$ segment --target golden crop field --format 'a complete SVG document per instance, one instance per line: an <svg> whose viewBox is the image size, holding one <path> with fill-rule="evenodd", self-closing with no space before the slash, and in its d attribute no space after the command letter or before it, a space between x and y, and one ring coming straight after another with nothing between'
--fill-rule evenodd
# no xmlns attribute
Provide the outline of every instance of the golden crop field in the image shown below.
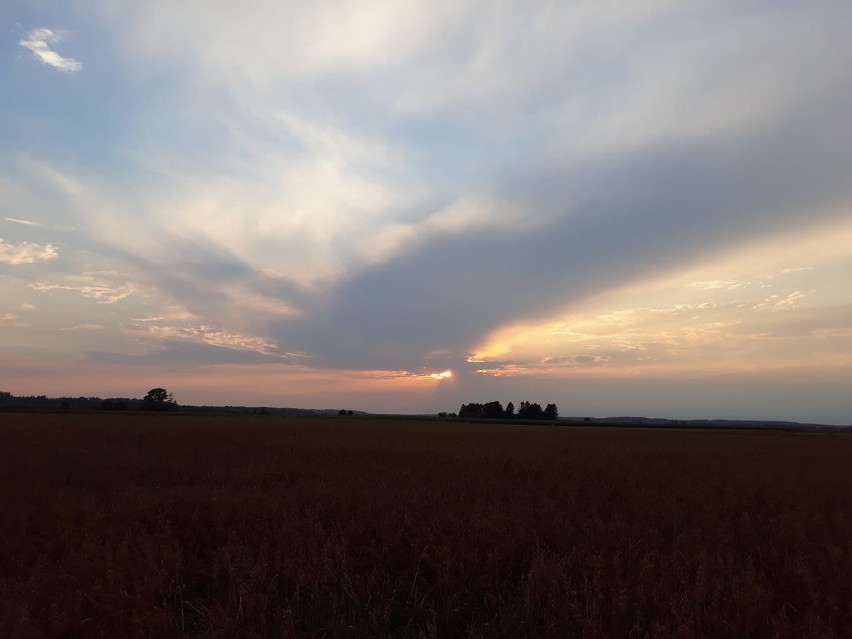
<svg viewBox="0 0 852 639"><path fill-rule="evenodd" d="M852 435L841 433L742 432L527 426L355 418L109 414L0 414L0 637L317 637L852 637Z"/></svg>

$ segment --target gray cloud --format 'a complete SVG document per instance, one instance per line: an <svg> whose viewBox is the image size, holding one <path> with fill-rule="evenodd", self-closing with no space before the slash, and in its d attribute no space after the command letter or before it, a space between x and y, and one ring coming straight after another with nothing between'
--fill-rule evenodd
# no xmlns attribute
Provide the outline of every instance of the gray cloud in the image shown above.
<svg viewBox="0 0 852 639"><path fill-rule="evenodd" d="M437 350L466 351L489 330L511 321L533 317L598 292L702 257L727 246L744 244L766 234L808 225L815 213L838 208L852 200L847 168L852 165L852 136L844 122L852 104L848 84L812 106L766 128L731 139L710 139L641 149L589 165L570 163L527 167L502 183L500 194L528 209L530 218L548 217L554 220L543 227L512 235L484 230L434 236L385 263L374 266L341 283L309 304L306 320L283 322L276 333L281 342L324 355L329 365L402 368Z"/></svg>

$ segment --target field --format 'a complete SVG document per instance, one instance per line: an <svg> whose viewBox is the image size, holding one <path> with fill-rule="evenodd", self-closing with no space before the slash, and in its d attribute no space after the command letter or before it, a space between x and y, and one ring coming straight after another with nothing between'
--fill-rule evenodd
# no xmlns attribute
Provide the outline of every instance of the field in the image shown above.
<svg viewBox="0 0 852 639"><path fill-rule="evenodd" d="M0 637L329 637L852 637L852 436L847 434L698 431L498 425L352 418L207 417L100 414L0 414Z"/></svg>

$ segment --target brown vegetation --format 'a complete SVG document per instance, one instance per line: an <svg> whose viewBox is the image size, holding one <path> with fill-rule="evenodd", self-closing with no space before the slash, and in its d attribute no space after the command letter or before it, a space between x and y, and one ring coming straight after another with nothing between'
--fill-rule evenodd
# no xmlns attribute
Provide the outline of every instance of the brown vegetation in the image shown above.
<svg viewBox="0 0 852 639"><path fill-rule="evenodd" d="M0 424L0 636L12 639L34 637L707 637L852 637L852 437L842 434L659 431L321 418L4 414Z"/></svg>

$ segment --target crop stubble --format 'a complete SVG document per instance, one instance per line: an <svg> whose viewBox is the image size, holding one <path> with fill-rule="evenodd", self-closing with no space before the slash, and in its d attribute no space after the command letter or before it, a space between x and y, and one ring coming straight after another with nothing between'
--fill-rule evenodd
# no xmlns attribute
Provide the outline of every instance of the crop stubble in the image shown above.
<svg viewBox="0 0 852 639"><path fill-rule="evenodd" d="M847 434L660 430L499 425L407 420L117 414L2 414L0 422L0 637L536 637L653 636L852 637L852 436Z"/></svg>

